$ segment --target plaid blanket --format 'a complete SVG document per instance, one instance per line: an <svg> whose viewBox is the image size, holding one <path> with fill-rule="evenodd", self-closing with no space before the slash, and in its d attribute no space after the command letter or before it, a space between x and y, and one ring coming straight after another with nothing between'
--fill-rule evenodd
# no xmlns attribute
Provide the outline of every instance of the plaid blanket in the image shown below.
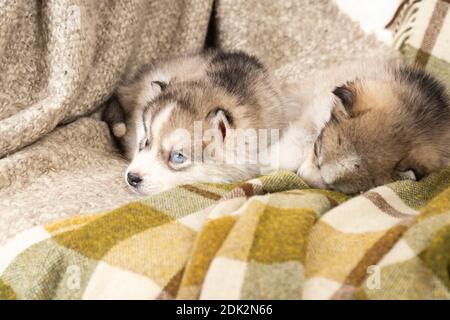
<svg viewBox="0 0 450 320"><path fill-rule="evenodd" d="M397 14L389 26L394 33L394 47L402 52L408 62L417 64L427 69L439 77L446 83L450 83L450 14L448 14L450 6L450 0L405 0L399 8Z"/></svg>
<svg viewBox="0 0 450 320"><path fill-rule="evenodd" d="M450 299L450 282L448 268L450 261L450 167L419 182L403 181L380 187L353 198L331 191L309 189L298 176L290 172L280 172L234 185L214 184L187 185L125 205L112 211L76 217L31 229L19 235L0 249L0 299L89 299L93 298L180 299L397 299Z"/></svg>

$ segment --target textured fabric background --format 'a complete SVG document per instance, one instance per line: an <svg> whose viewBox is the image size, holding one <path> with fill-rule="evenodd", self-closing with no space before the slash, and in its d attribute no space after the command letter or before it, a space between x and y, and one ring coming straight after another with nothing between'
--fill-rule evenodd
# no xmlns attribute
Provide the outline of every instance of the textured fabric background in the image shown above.
<svg viewBox="0 0 450 320"><path fill-rule="evenodd" d="M91 1L87 0L71 1L62 0L41 2L20 0L2 2L0 24L5 37L1 37L2 57L0 63L2 70L1 86L0 139L0 156L3 156L29 144L55 128L57 124L63 121L69 121L93 111L111 92L122 74L144 63L162 56L201 48L204 40L211 7L211 1L180 1L176 0L162 1Z"/></svg>
<svg viewBox="0 0 450 320"><path fill-rule="evenodd" d="M279 76L299 79L316 70L325 68L341 62L369 56L390 54L388 48L380 43L375 36L368 36L360 29L358 24L351 21L345 14L341 13L331 0L269 1L222 0L217 2L217 29L218 45L225 48L246 50L258 56Z"/></svg>
<svg viewBox="0 0 450 320"><path fill-rule="evenodd" d="M98 115L90 116L111 93L119 78L144 63L159 57L203 48L212 7L212 0L128 1L54 1L36 2L25 0L0 2L0 148L0 243L26 228L70 215L113 208L134 198L123 183L123 173L127 163L115 153L106 125L98 119ZM309 72L362 55L384 54L389 51L373 37L367 36L347 17L339 13L330 0L300 0L278 1L263 0L241 1L221 0L216 2L215 44L225 48L243 49L258 55L277 75L298 78L305 77Z"/></svg>

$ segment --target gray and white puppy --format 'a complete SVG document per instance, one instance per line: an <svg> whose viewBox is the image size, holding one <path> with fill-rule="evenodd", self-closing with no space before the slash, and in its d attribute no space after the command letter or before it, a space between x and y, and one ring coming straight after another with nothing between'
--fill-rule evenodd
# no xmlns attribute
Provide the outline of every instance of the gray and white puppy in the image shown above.
<svg viewBox="0 0 450 320"><path fill-rule="evenodd" d="M265 146L256 141L257 148L244 150L244 159L237 159L238 150L239 130L281 129L286 125L281 91L278 84L258 59L242 52L224 52L217 49L198 54L188 55L165 61L145 68L131 81L120 86L117 91L118 104L113 104L104 111L104 118L110 125L115 135L119 136L126 155L132 161L126 173L126 180L133 190L143 194L155 193L176 185L197 182L230 182L236 180L249 178L259 174L261 170L261 163L246 160L271 145L271 141L265 140ZM200 142L195 132L195 123L200 129ZM124 131L119 127L125 121ZM123 116L114 116L119 113L122 109ZM195 146L202 151L196 153ZM216 147L209 150L212 144ZM230 152L233 156L227 157Z"/></svg>

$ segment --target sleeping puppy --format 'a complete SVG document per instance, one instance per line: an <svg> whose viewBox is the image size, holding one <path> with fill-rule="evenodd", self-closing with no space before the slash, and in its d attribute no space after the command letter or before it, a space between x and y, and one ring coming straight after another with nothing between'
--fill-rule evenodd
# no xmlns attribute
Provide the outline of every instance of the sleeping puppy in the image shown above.
<svg viewBox="0 0 450 320"><path fill-rule="evenodd" d="M450 107L447 89L438 81L421 69L396 63L391 61L366 61L365 63L347 66L326 72L314 81L316 97L327 100L322 106L331 111L329 119L325 123L312 148L308 150L305 160L297 172L306 182L315 187L329 188L346 193L356 193L397 180L406 179L418 180L429 173L450 164ZM318 98L310 98L305 105L313 105Z"/></svg>
<svg viewBox="0 0 450 320"><path fill-rule="evenodd" d="M259 60L242 52L226 52L214 50L199 54L169 60L144 70L131 82L123 84L117 91L118 103L110 105L104 113L104 118L110 125L114 134L118 133L117 125L124 117L126 133L120 138L127 156L131 161L125 176L127 184L136 192L143 194L151 194L165 190L176 185L198 182L228 182L257 176L261 171L263 152L266 162L270 161L266 153L276 139L271 136L259 139L260 130L281 130L285 124L282 97L278 84L271 76ZM120 116L120 106L126 116Z"/></svg>

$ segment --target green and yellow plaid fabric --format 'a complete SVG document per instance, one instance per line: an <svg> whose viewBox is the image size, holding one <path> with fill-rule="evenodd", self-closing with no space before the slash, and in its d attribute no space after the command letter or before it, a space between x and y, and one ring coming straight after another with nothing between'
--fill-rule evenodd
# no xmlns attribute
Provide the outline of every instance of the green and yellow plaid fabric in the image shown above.
<svg viewBox="0 0 450 320"><path fill-rule="evenodd" d="M416 64L425 68L449 85L450 81L450 16L449 12L450 4L450 0L405 0L400 7L390 27L394 33L394 46L402 52L408 62Z"/></svg>
<svg viewBox="0 0 450 320"><path fill-rule="evenodd" d="M444 299L450 298L450 168L424 178L421 182L404 181L377 188L353 198L331 191L309 189L295 173L283 171L235 185L209 184L187 185L125 205L109 212L79 216L44 226L39 226L20 234L0 249L0 298L5 299L90 299L111 298L164 299Z"/></svg>

